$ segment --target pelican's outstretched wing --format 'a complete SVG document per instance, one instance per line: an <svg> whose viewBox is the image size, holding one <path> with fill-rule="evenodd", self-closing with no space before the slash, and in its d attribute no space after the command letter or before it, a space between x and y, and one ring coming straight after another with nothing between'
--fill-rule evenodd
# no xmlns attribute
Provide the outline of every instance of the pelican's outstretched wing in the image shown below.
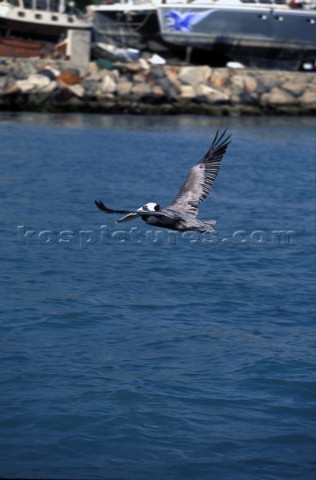
<svg viewBox="0 0 316 480"><path fill-rule="evenodd" d="M103 212L105 213L112 214L121 214L125 216L121 218L115 221L118 223L129 221L134 219L142 215L143 212L141 208L136 211L130 210L116 210L110 209L105 206L102 201L95 201L96 206Z"/></svg>
<svg viewBox="0 0 316 480"><path fill-rule="evenodd" d="M98 208L99 209L105 213L112 214L125 214L136 213L135 211L131 210L116 210L110 209L105 206L102 201L95 201L95 203Z"/></svg>
<svg viewBox="0 0 316 480"><path fill-rule="evenodd" d="M206 199L210 192L213 184L219 171L221 165L221 161L231 140L230 141L231 136L226 134L226 129L220 136L218 130L210 148L201 160L191 169L185 182L174 201L170 207L174 207L188 214L196 216L198 212L198 207L200 203Z"/></svg>

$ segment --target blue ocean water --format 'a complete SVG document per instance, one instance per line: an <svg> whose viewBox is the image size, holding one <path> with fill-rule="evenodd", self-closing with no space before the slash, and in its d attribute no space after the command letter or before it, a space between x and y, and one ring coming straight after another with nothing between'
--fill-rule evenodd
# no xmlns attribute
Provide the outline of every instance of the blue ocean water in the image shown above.
<svg viewBox="0 0 316 480"><path fill-rule="evenodd" d="M2 297L0 335L1 382L0 413L0 477L18 478L132 480L257 480L314 480L316 468L315 347L315 198L316 118L266 118L150 117L71 115L0 114L1 163L1 277ZM101 214L95 207L94 199L101 199L111 208L136 208L151 200L165 206L174 198L192 165L205 153L216 130L226 128L234 135L210 197L201 207L200 218L218 220L215 235L178 234L151 228L139 220L117 226L114 217Z"/></svg>

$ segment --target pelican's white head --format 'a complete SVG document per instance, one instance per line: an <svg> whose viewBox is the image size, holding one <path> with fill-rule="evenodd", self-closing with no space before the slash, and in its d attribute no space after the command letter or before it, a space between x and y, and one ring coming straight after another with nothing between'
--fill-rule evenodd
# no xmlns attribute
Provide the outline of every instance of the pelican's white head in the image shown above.
<svg viewBox="0 0 316 480"><path fill-rule="evenodd" d="M118 223L129 221L134 219L138 217L141 217L142 213L147 212L155 212L160 211L160 205L152 202L150 202L137 209L138 210L136 211L140 213L131 213L115 221Z"/></svg>
<svg viewBox="0 0 316 480"><path fill-rule="evenodd" d="M138 210L155 211L160 211L160 205L152 202L149 202L144 205Z"/></svg>

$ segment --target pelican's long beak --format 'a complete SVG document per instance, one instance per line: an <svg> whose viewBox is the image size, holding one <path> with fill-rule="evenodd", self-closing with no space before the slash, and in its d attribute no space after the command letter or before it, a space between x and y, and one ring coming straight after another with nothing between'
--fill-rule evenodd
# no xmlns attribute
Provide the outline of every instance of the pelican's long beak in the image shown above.
<svg viewBox="0 0 316 480"><path fill-rule="evenodd" d="M138 217L142 214L144 210L143 207L141 207L136 210L140 212L141 213L138 213L134 212L127 215L117 220L116 219L116 223L119 223L129 221L134 219Z"/></svg>
<svg viewBox="0 0 316 480"><path fill-rule="evenodd" d="M141 215L137 213L131 213L127 215L117 220L116 219L116 223L126 222L134 219L135 218L139 217Z"/></svg>

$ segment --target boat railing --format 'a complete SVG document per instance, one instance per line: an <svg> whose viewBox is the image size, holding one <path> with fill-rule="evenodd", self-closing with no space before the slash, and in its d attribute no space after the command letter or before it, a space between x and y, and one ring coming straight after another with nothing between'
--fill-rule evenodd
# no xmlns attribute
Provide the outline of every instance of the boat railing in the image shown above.
<svg viewBox="0 0 316 480"><path fill-rule="evenodd" d="M116 4L121 5L125 5L130 7L134 5L135 6L145 5L157 6L161 4L163 0L98 0L94 2L94 3L87 6L87 10L91 9L92 10L101 6L111 5Z"/></svg>
<svg viewBox="0 0 316 480"><path fill-rule="evenodd" d="M0 2L0 5L6 3L9 5L23 9L30 10L38 10L43 11L60 13L64 13L66 10L65 0L10 0L6 2ZM71 9L71 2L68 3ZM68 8L69 11L69 7Z"/></svg>
<svg viewBox="0 0 316 480"><path fill-rule="evenodd" d="M278 7L283 6L289 8L297 8L312 9L316 9L316 0L161 0L161 3L166 4L183 4L206 5L215 4L219 6L230 6L247 5L245 4L254 5L268 5Z"/></svg>
<svg viewBox="0 0 316 480"><path fill-rule="evenodd" d="M316 7L316 0L238 0L242 3L245 4L265 4L274 5L281 6L279 5L288 6L292 8L304 8L315 9Z"/></svg>

